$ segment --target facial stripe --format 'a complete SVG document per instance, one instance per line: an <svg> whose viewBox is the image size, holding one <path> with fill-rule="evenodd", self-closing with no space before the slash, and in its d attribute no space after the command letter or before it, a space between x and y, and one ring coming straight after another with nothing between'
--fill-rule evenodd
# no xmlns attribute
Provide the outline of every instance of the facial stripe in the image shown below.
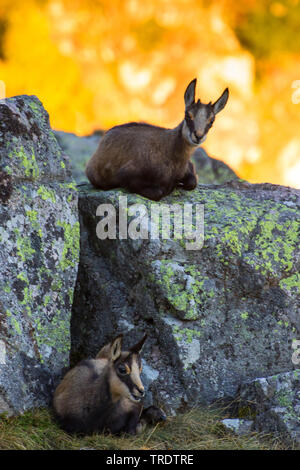
<svg viewBox="0 0 300 470"><path fill-rule="evenodd" d="M132 362L131 373L132 380L136 387L140 390L144 390L144 388L140 378L140 369L138 361L136 356L134 355L135 357L132 358Z"/></svg>
<svg viewBox="0 0 300 470"><path fill-rule="evenodd" d="M140 392L144 391L144 387L141 381L140 376L140 372L141 360L139 354L132 353L125 355L127 354L122 353L122 357L116 361L115 366L115 377L113 385L114 391L113 395L115 400L117 399L117 396L125 396L130 399L133 397L141 398ZM127 373L123 374L119 373L118 369L121 365L125 368Z"/></svg>
<svg viewBox="0 0 300 470"><path fill-rule="evenodd" d="M185 120L189 129L191 133L195 132L195 124L193 119L191 119L190 114L189 112L186 112L185 116Z"/></svg>

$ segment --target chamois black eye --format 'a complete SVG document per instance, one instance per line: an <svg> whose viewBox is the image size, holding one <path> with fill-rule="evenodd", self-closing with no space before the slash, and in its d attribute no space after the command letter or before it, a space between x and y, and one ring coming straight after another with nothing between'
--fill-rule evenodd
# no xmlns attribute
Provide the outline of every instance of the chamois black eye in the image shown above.
<svg viewBox="0 0 300 470"><path fill-rule="evenodd" d="M123 365L119 365L118 370L118 371L121 375L125 375L127 374L127 370L125 366Z"/></svg>

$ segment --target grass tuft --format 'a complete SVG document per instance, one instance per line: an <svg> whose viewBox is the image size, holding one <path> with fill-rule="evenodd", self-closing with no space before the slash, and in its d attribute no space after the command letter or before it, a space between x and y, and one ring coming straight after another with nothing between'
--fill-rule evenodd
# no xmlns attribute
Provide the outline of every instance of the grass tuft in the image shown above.
<svg viewBox="0 0 300 470"><path fill-rule="evenodd" d="M255 433L238 437L224 427L219 421L225 417L224 412L209 408L197 408L176 417L171 417L167 419L166 423L147 428L143 433L137 436L129 436L125 435L118 437L107 434L96 434L91 436L81 437L69 435L60 429L53 419L49 409L36 409L26 412L22 415L14 417L0 417L0 450L77 450L84 449L107 450L229 450L287 450L295 447L289 447L277 438L266 435L262 435Z"/></svg>

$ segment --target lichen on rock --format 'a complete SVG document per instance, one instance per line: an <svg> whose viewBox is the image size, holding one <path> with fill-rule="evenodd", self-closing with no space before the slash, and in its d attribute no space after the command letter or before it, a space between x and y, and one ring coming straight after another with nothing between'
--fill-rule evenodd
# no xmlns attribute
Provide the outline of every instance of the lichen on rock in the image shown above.
<svg viewBox="0 0 300 470"><path fill-rule="evenodd" d="M49 403L54 384L64 367L68 365L70 345L71 292L75 284L79 254L79 231L77 207L77 192L72 180L68 158L64 156L50 128L48 115L37 97L20 96L0 101L0 287L2 293L0 307L0 339L6 348L5 363L0 364L0 412L18 413L29 407L42 405Z"/></svg>

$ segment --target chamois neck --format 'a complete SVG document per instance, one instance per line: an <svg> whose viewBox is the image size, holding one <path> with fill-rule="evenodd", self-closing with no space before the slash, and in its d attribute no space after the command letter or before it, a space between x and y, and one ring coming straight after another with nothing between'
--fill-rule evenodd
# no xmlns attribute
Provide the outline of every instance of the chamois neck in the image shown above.
<svg viewBox="0 0 300 470"><path fill-rule="evenodd" d="M184 119L178 126L173 129L172 130L174 134L175 137L174 142L174 150L173 155L175 160L188 161L195 149L194 145L193 147L189 142L187 142L183 135L182 131L184 122Z"/></svg>

